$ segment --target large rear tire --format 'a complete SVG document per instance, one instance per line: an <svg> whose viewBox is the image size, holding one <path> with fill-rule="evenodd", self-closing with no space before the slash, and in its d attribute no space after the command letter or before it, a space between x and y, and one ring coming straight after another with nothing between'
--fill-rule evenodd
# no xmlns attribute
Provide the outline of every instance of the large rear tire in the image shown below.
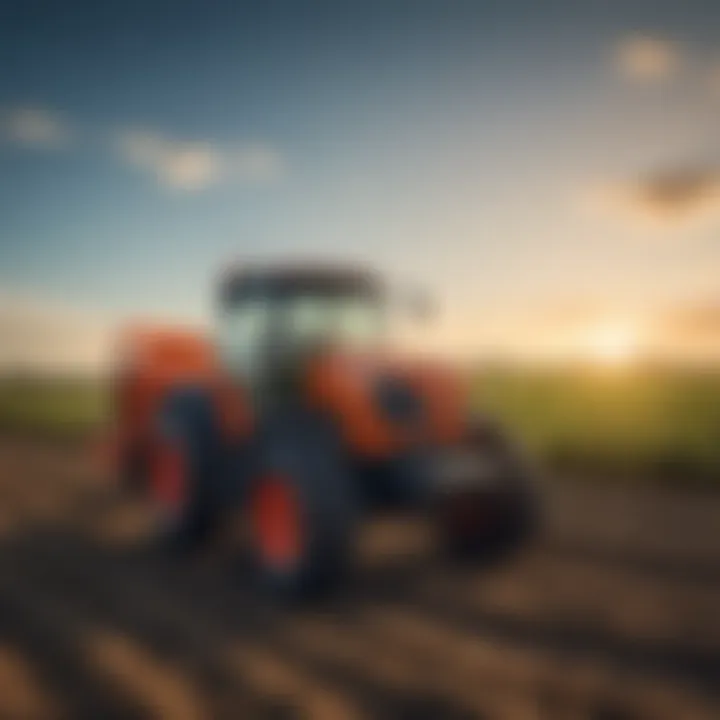
<svg viewBox="0 0 720 720"><path fill-rule="evenodd" d="M223 466L222 462L223 450L211 398L200 388L181 388L171 392L163 404L158 416L156 445L151 466L149 489L154 511L155 526L153 530L156 542L163 548L177 552L192 551L205 543L216 529L222 508Z"/></svg>
<svg viewBox="0 0 720 720"><path fill-rule="evenodd" d="M248 506L253 557L263 583L280 599L295 601L328 594L341 584L353 563L354 544L358 510L354 485L336 429L331 421L324 416L304 409L291 409L272 419L261 434L259 468L251 485Z"/></svg>

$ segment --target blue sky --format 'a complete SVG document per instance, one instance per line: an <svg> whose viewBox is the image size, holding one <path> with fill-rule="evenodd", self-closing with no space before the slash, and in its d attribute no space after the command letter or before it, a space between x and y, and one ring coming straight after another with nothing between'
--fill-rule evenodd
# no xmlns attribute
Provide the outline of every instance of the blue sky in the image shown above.
<svg viewBox="0 0 720 720"><path fill-rule="evenodd" d="M439 336L448 342L516 344L541 307L548 328L560 328L569 307L586 322L648 322L646 315L713 306L718 299L717 127L720 110L720 7L714 3L371 2L70 2L3 3L0 19L0 290L113 318L144 313L199 319L207 316L214 271L227 256L313 252L367 259L390 273L429 284L447 308ZM654 193L656 179L671 176L692 181L682 198Z"/></svg>

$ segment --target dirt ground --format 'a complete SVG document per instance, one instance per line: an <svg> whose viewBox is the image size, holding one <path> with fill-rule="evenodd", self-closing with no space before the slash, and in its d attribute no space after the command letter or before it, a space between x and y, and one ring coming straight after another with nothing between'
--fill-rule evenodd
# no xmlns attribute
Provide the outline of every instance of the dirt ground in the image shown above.
<svg viewBox="0 0 720 720"><path fill-rule="evenodd" d="M509 565L485 571L454 568L439 560L421 529L400 523L375 524L363 540L363 566L344 596L320 608L293 611L272 606L253 585L246 567L228 541L202 556L185 561L167 559L142 542L149 518L143 506L118 496L95 471L82 448L17 440L0 440L0 718L322 718L493 718L562 720L566 718L676 720L720 717L720 496L556 482L548 490L548 528L538 544Z"/></svg>

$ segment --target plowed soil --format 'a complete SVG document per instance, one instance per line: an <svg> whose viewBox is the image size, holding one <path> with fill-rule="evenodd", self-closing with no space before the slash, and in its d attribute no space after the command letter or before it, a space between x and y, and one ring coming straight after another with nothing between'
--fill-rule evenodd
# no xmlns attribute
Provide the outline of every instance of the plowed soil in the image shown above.
<svg viewBox="0 0 720 720"><path fill-rule="evenodd" d="M535 545L510 563L490 569L455 567L440 559L423 528L408 522L375 522L363 533L363 564L345 594L320 607L295 609L273 606L254 584L246 563L228 536L199 557L170 559L147 544L148 512L141 502L122 497L93 467L85 448L14 439L0 440L0 718L322 718L497 718L562 720L566 718L676 720L720 718L720 497L613 484L556 482L547 487L547 529Z"/></svg>

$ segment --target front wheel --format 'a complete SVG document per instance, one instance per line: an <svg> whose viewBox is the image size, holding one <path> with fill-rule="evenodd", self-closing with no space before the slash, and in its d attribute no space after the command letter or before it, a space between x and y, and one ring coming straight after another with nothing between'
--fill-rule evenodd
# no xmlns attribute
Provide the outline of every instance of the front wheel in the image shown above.
<svg viewBox="0 0 720 720"><path fill-rule="evenodd" d="M467 450L481 460L484 467L492 469L491 474L478 483L471 483L438 495L435 507L436 521L443 546L452 557L480 562L491 563L504 559L524 546L538 530L540 515L540 501L535 473L517 444L497 425L486 422L474 424L465 443Z"/></svg>

